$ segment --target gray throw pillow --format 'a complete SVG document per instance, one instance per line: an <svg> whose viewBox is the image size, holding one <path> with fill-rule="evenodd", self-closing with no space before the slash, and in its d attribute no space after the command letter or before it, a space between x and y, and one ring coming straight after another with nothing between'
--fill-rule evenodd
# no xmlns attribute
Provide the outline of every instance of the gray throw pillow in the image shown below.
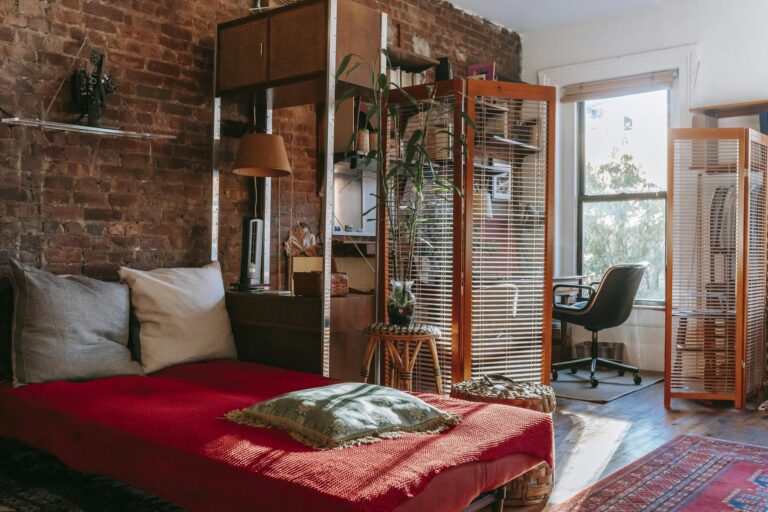
<svg viewBox="0 0 768 512"><path fill-rule="evenodd" d="M256 427L271 427L285 430L296 440L317 449L345 448L361 444L367 444L400 437L405 433L437 434L460 422L462 417L442 411L414 396L392 388L377 385L348 382L290 392L241 410L233 410L225 415L230 421Z"/></svg>
<svg viewBox="0 0 768 512"><path fill-rule="evenodd" d="M129 334L129 312L130 304L128 287L119 283L111 283L80 276L56 276L44 271L25 267L15 261L11 261L15 299L12 347L13 386L57 380L84 380L119 375L144 375L141 366L133 360L127 346Z"/></svg>

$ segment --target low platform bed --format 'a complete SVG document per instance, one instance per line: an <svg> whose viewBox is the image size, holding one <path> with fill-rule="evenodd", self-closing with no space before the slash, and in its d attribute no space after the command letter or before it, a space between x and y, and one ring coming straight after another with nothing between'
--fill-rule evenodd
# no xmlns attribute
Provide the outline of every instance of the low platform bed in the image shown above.
<svg viewBox="0 0 768 512"><path fill-rule="evenodd" d="M54 455L78 471L108 476L135 486L192 511L249 510L376 511L459 510L471 503L477 496L503 485L544 460L552 464L552 420L546 415L512 407L479 404L431 395L419 396L444 410L463 415L464 422L440 435L407 435L403 438L341 450L316 451L297 442L281 431L233 424L222 417L226 412L290 391L328 384L324 377L235 360L178 365L144 377L133 376L105 378L86 382L51 382L14 389L7 385L0 386L0 436L20 440Z"/></svg>
<svg viewBox="0 0 768 512"><path fill-rule="evenodd" d="M140 323L146 314L140 333L143 373L122 344L128 341L128 289L79 277L59 277L14 263L16 301L0 286L0 356L14 353L12 373L7 358L0 357L2 375L12 375L19 387L0 381L0 437L17 440L52 455L78 472L106 476L136 487L193 512L299 510L318 512L368 511L450 511L478 509L479 502L498 502L498 488L543 462L553 465L553 432L551 416L514 407L476 403L428 394L416 394L435 407L464 419L440 434L406 434L402 437L335 450L316 450L295 440L285 431L237 424L225 418L226 414L289 392L324 386L335 382L306 370L306 346L263 334L257 317L262 308L238 307L236 297L225 297L217 262L199 268L161 269L144 273L132 270L131 304ZM96 348L117 351L123 364L105 378L92 354ZM87 366L93 377L50 377L50 371L63 375L80 366ZM229 345L212 355L209 348L226 338ZM98 361L114 364L116 356L108 355ZM142 288L142 279L161 290ZM271 317L268 325L276 329L278 319ZM232 360L236 352L243 360Z"/></svg>

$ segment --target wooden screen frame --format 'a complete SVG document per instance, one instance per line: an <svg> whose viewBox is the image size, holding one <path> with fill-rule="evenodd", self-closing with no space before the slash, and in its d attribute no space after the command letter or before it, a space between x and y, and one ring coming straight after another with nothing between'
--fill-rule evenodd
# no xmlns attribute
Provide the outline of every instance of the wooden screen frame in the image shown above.
<svg viewBox="0 0 768 512"><path fill-rule="evenodd" d="M484 96L546 102L548 119L546 159L544 292L543 297L541 382L548 385L550 381L552 318L552 297L554 229L554 209L555 117L557 101L556 88L518 83L455 78L432 85L423 85L406 88L407 93L417 100L428 99L430 87L437 87L436 95L443 98L453 94L455 108L454 113L454 183L463 194L453 193L453 232L454 242L451 338L452 347L451 362L451 382L460 382L471 378L472 351L471 335L472 331L472 253L473 245L471 229L473 218L472 208L473 190L471 186L474 178L474 129L464 121L464 113L474 120L475 108L473 97ZM378 288L379 292L378 319L386 320L386 301L388 293L388 235L386 209L379 201L377 212ZM389 102L398 104L408 101L402 92L395 90L390 93ZM388 134L388 116L384 116L383 128ZM456 162L456 155L463 155L463 161ZM466 154L462 145L462 136L466 142ZM385 165L388 156L385 151ZM381 109L386 112L386 105Z"/></svg>
<svg viewBox="0 0 768 512"><path fill-rule="evenodd" d="M743 409L747 397L745 391L746 376L745 372L747 345L747 295L748 259L746 255L748 249L750 225L750 187L749 176L751 165L751 142L758 142L768 147L768 137L753 130L742 128L671 128L668 135L667 218L666 234L668 242L666 249L666 266L667 270L665 322L665 376L664 387L665 391L664 406L670 408L672 398L680 398L704 400L723 400L732 401L736 409ZM737 234L736 249L736 262L737 268L735 297L736 301L734 381L734 392L728 393L675 392L671 388L672 354L672 299L674 267L673 221L675 196L675 142L679 140L702 141L735 140L739 143L737 167L738 197L739 204L738 221L740 228Z"/></svg>
<svg viewBox="0 0 768 512"><path fill-rule="evenodd" d="M476 80L467 80L466 111L470 119L475 119L475 97L493 97L505 99L538 101L547 103L547 130L545 210L545 240L544 283L542 329L542 355L541 382L546 385L550 383L553 287L554 208L555 117L557 96L555 87L496 81ZM465 380L471 377L472 329L472 264L473 242L469 226L473 226L473 212L471 207L467 207L464 222L464 239L462 244L464 255L464 273L461 279L465 282L463 300L463 335L461 345L464 366L461 370ZM474 183L474 165L475 131L471 126L467 126L467 155L464 172L466 183ZM465 192L465 201L467 205L473 204L474 189L470 185Z"/></svg>

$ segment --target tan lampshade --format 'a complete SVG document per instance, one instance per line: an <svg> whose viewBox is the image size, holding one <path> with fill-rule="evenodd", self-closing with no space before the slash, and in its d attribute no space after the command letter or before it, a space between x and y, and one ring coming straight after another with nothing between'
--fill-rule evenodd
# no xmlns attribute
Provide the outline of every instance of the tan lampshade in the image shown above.
<svg viewBox="0 0 768 512"><path fill-rule="evenodd" d="M234 174L257 177L278 177L292 174L282 136L264 133L249 133L242 136L233 168Z"/></svg>

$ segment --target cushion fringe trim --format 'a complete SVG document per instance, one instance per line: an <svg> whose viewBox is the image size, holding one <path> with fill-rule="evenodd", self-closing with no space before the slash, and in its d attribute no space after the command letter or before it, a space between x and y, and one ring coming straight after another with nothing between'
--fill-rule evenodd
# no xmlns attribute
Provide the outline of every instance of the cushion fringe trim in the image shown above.
<svg viewBox="0 0 768 512"><path fill-rule="evenodd" d="M382 439L396 439L401 437L406 433L411 433L425 435L438 434L460 423L461 416L445 413L438 417L406 429L401 429L397 427L384 431L370 430L352 438L336 439L325 436L314 430L310 429L284 418L272 417L244 409L230 411L224 415L226 419L235 423L258 428L275 428L285 431L294 439L306 445L319 450L334 449L342 449L365 444L379 443Z"/></svg>

